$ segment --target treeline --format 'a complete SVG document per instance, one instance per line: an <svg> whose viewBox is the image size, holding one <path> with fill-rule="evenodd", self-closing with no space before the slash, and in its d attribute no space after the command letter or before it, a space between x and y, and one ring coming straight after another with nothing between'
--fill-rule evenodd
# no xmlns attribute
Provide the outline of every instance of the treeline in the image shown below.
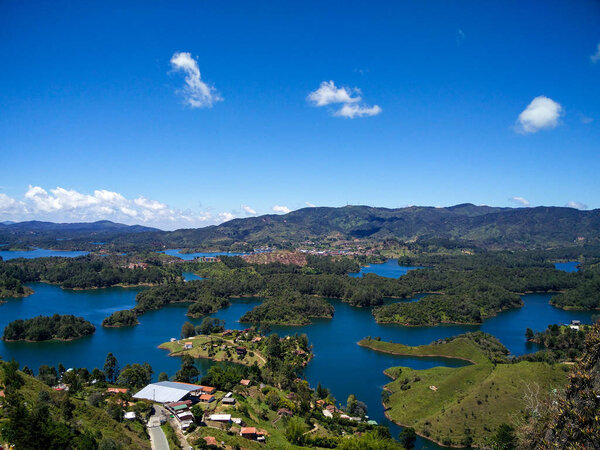
<svg viewBox="0 0 600 450"><path fill-rule="evenodd" d="M265 304L251 320L269 317L269 320L288 322L287 316L291 314L290 305L285 305L279 300L295 292L303 308L312 303L321 313L323 306L316 297L341 299L356 307L382 306L384 298L411 298L420 293L438 293L442 295L429 296L415 303L397 303L377 308L374 312L378 321L404 323L416 325L433 324L443 322L478 323L501 310L522 306L518 293L559 291L577 286L582 274L565 272L545 267L512 267L490 266L470 270L444 267L413 270L397 280L368 274L359 279L336 273L350 267L349 263L321 257L310 257L306 267L276 263L259 265L249 264L240 257L226 257L219 263L198 265L197 271L205 280L165 284L139 293L134 311L138 314L176 302L194 302L187 314L195 317L208 314L228 305L227 298L245 296L257 296L276 300ZM266 309L276 309L272 315L266 313ZM308 316L304 315L301 319L306 322Z"/></svg>
<svg viewBox="0 0 600 450"><path fill-rule="evenodd" d="M118 285L158 284L177 280L181 273L177 266L163 264L160 257L155 254L135 256L107 255L89 255L73 258L54 257L29 259L17 259L6 262L0 260L0 287L4 278L15 289L19 289L19 284L39 281L58 284L65 288L75 288L79 289L108 287Z"/></svg>
<svg viewBox="0 0 600 450"><path fill-rule="evenodd" d="M566 309L600 309L600 266L596 266L589 269L584 269L580 281L576 287L558 295L552 297L551 304L558 307Z"/></svg>
<svg viewBox="0 0 600 450"><path fill-rule="evenodd" d="M255 307L246 313L240 318L240 322L248 322L268 324L297 325L304 325L310 323L310 318L333 318L334 308L325 300L293 292L287 292L282 295L267 299L262 304Z"/></svg>
<svg viewBox="0 0 600 450"><path fill-rule="evenodd" d="M23 320L19 319L11 322L5 327L3 335L3 340L8 341L16 341L20 340L31 341L43 341L55 339L66 340L71 340L83 337L94 333L95 329L94 325L82 318L71 315L61 315L55 314L52 316L39 316L31 319Z"/></svg>
<svg viewBox="0 0 600 450"><path fill-rule="evenodd" d="M404 303L400 302L373 309L373 314L378 323L398 323L408 325L433 325L441 323L481 323L484 319L494 315L499 311L519 307L523 304L520 296L501 287L487 283L482 282L474 285L462 285L444 294L427 296L416 302Z"/></svg>

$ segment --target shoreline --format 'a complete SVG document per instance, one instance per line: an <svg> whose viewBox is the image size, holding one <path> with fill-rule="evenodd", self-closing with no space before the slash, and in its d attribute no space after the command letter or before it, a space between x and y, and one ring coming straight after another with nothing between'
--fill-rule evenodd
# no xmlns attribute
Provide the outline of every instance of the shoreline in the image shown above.
<svg viewBox="0 0 600 450"><path fill-rule="evenodd" d="M478 364L476 362L468 358L457 356L453 356L430 354L414 354L399 352L390 351L381 349L374 348L367 345L361 343L361 341L357 341L357 345L361 347L370 349L370 350L382 353L390 354L398 356L417 357L432 358L432 357L452 359L456 359L465 361L469 362L474 365ZM382 372L393 380L396 379L387 374L385 370Z"/></svg>

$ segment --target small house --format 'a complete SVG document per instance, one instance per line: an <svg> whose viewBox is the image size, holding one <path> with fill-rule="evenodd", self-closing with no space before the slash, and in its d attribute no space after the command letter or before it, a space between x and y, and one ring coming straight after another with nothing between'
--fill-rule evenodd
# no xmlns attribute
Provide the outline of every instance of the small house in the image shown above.
<svg viewBox="0 0 600 450"><path fill-rule="evenodd" d="M245 386L250 386L251 382L249 379L243 379L240 381L240 385Z"/></svg>
<svg viewBox="0 0 600 450"><path fill-rule="evenodd" d="M193 343L188 341L184 343L184 349L187 350L194 348L193 347Z"/></svg>
<svg viewBox="0 0 600 450"><path fill-rule="evenodd" d="M223 405L235 405L236 401L235 398L231 397L226 397L221 400L223 401L221 401Z"/></svg>
<svg viewBox="0 0 600 450"><path fill-rule="evenodd" d="M202 392L206 394L213 394L218 390L214 387L208 386L203 386L202 388Z"/></svg>
<svg viewBox="0 0 600 450"><path fill-rule="evenodd" d="M223 422L227 423L231 421L231 415L229 414L214 414L209 416L209 420L212 421L219 422Z"/></svg>
<svg viewBox="0 0 600 450"><path fill-rule="evenodd" d="M245 356L247 352L247 349L244 347L238 347L240 346L236 347L236 353L240 356Z"/></svg>
<svg viewBox="0 0 600 450"><path fill-rule="evenodd" d="M207 446L218 446L218 442L215 437L211 436L205 436L203 438L206 443Z"/></svg>
<svg viewBox="0 0 600 450"><path fill-rule="evenodd" d="M136 413L132 411L128 411L130 412L125 412L124 417L123 415L124 419L129 420L135 420L136 418Z"/></svg>
<svg viewBox="0 0 600 450"><path fill-rule="evenodd" d="M255 440L257 437L257 431L255 427L242 427L240 432L240 436L241 436L248 439Z"/></svg>
<svg viewBox="0 0 600 450"><path fill-rule="evenodd" d="M215 401L215 399L214 395L207 394L203 394L199 396L199 401L205 403L210 403L214 401Z"/></svg>

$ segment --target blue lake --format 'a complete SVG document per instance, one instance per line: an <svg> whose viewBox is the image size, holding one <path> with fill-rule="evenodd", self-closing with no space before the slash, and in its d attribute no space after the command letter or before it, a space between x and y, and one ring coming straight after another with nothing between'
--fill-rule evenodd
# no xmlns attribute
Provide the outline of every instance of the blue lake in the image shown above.
<svg viewBox="0 0 600 450"><path fill-rule="evenodd" d="M459 366L465 362L451 359L401 357L374 352L355 345L361 339L370 336L411 345L427 344L435 340L479 329L495 335L513 354L518 355L537 350L536 345L526 343L524 334L527 327L540 331L554 323L567 323L574 318L590 324L592 312L560 310L549 305L550 294L531 294L523 296L525 307L504 312L477 326L443 325L432 327L410 327L376 324L369 308L356 308L337 300L329 300L335 308L334 318L315 320L312 324L301 327L271 327L280 335L306 333L316 355L304 371L304 375L314 387L319 382L330 389L339 402L344 403L351 392L368 405L370 417L390 427L394 437L401 429L385 419L380 399L383 386L390 381L383 373L386 368L399 365L422 369L440 365ZM183 323L187 320L199 325L201 319L189 319L185 316L187 304L177 304L139 316L140 325L127 328L104 328L100 326L102 319L117 310L132 308L139 289L112 288L81 291L64 290L59 287L41 283L33 283L34 295L21 299L10 299L0 306L0 331L12 320L56 313L82 316L91 321L97 328L94 335L72 342L16 343L0 342L0 354L4 360L14 359L36 371L41 364L57 365L60 361L67 367L102 367L107 352L113 352L122 366L127 363L148 362L154 367L155 377L162 371L172 375L179 369L179 358L168 357L166 351L156 348L159 344L179 335ZM231 306L212 315L225 321L228 328L246 328L238 320L245 312L262 302L259 298L232 299ZM418 448L438 448L434 443L419 439ZM197 364L203 373L213 363L200 359Z"/></svg>
<svg viewBox="0 0 600 450"><path fill-rule="evenodd" d="M0 256L3 260L7 261L12 259L21 258L32 259L42 257L76 257L85 255L89 253L84 251L65 251L59 250L37 249L27 251L16 251L0 250Z"/></svg>
<svg viewBox="0 0 600 450"><path fill-rule="evenodd" d="M556 263L554 265L557 270L561 270L567 272L576 272L579 270L578 267L580 264L580 262L574 261L568 261L570 262Z"/></svg>
<svg viewBox="0 0 600 450"><path fill-rule="evenodd" d="M398 261L395 259L390 259L384 263L378 264L372 264L361 268L359 272L348 274L353 277L361 277L365 274L372 273L385 277L392 278L398 278L407 273L408 271L423 268L416 266L404 266L398 265Z"/></svg>
<svg viewBox="0 0 600 450"><path fill-rule="evenodd" d="M224 255L229 256L239 256L245 253L220 252L207 252L185 253L181 253L181 249L168 249L160 252L168 255L177 257L184 260L192 260L198 257L211 257Z"/></svg>

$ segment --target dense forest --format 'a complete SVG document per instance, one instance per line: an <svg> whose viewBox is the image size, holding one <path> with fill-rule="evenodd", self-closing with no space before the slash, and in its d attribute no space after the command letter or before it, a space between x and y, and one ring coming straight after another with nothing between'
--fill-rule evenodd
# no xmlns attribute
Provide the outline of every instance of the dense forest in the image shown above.
<svg viewBox="0 0 600 450"><path fill-rule="evenodd" d="M94 325L82 318L71 315L60 315L56 314L52 316L40 316L25 320L19 319L11 322L5 327L3 335L3 340L8 341L16 341L21 340L38 342L55 339L64 340L71 340L80 338L94 333L95 329Z"/></svg>
<svg viewBox="0 0 600 450"><path fill-rule="evenodd" d="M591 268L584 268L582 278L576 287L565 292L555 296L551 299L551 303L555 306L567 309L600 309L600 266L597 265Z"/></svg>
<svg viewBox="0 0 600 450"><path fill-rule="evenodd" d="M240 322L262 323L267 324L298 325L304 325L310 323L310 318L333 318L334 308L325 300L294 292L290 292L265 300L262 304L257 306L245 314L240 318Z"/></svg>
<svg viewBox="0 0 600 450"><path fill-rule="evenodd" d="M247 316L253 321L261 318L269 321L289 316L291 305L285 306L280 299L295 293L305 310L312 301L317 309L323 308L320 298L337 298L359 307L375 306L373 313L377 321L417 325L433 325L444 322L465 323L478 323L502 310L523 306L519 294L530 292L559 292L577 288L586 278L585 273L569 273L557 270L537 258L520 258L519 264L511 264L506 253L490 254L478 258L481 263L474 267L466 262L470 256L447 258L430 267L411 271L397 280L370 274L357 278L346 276L347 271L355 269L355 261L345 258L309 257L305 266L278 264L251 264L238 257L223 257L220 263L208 263L186 262L183 267L201 274L205 279L186 282L166 283L139 293L134 311L138 314L176 302L191 302L188 315L196 317L212 313L228 305L230 297L255 296L273 300L256 309L260 314ZM397 302L383 306L384 298L410 299L419 294L429 294L417 302ZM300 320L305 323L308 317L304 315ZM268 314L267 309L277 310Z"/></svg>
<svg viewBox="0 0 600 450"><path fill-rule="evenodd" d="M75 258L53 257L29 259L16 259L8 261L0 261L0 298L12 296L26 295L31 292L23 284L29 282L41 281L59 285L64 288L77 289L100 288L121 285L129 286L142 285L154 285L179 279L181 274L180 268L173 264L169 264L170 257L152 252L148 254L116 255L96 255L92 254Z"/></svg>

